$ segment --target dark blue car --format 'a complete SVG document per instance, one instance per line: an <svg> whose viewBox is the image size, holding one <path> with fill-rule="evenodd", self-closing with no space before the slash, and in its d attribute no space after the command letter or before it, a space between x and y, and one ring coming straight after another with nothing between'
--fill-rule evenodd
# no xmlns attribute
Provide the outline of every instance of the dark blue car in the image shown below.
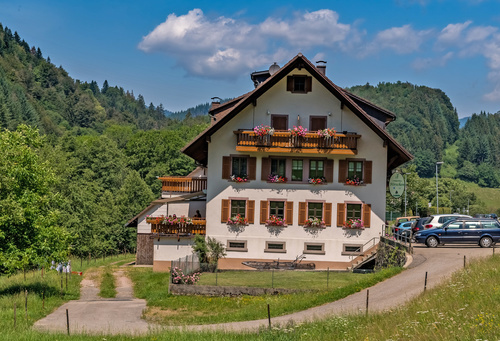
<svg viewBox="0 0 500 341"><path fill-rule="evenodd" d="M427 247L436 247L440 244L476 244L484 248L491 247L492 245L500 240L500 223L494 219L479 219L470 218L466 219L461 219L448 222L438 228L436 228L420 231L414 234L414 238L417 243L423 243L427 245Z"/></svg>

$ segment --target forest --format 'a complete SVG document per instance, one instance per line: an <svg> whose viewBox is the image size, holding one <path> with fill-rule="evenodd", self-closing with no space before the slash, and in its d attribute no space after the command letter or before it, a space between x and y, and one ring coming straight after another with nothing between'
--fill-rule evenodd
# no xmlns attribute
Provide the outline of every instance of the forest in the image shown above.
<svg viewBox="0 0 500 341"><path fill-rule="evenodd" d="M176 113L168 113L162 105L146 104L143 96L110 84L106 80L102 84L72 79L62 66L55 66L39 47L31 46L15 32L0 25L0 194L0 274L60 259L69 253L79 256L100 256L134 249L136 241L135 228L127 228L123 225L161 194L161 189L156 177L167 175L187 175L195 166L194 161L180 153L180 148L209 125L208 103ZM441 172L444 193L453 189L455 207L480 203L463 181L475 182L484 187L499 187L500 113L473 115L463 129L459 129L458 116L446 94L438 89L398 82L353 87L348 90L394 112L398 119L388 126L390 133L415 155L415 160L405 166L405 172L411 172L408 181L412 189L409 193L409 206L422 208L434 200L435 195L432 183L436 161L445 160ZM388 199L388 208L401 210L401 202Z"/></svg>

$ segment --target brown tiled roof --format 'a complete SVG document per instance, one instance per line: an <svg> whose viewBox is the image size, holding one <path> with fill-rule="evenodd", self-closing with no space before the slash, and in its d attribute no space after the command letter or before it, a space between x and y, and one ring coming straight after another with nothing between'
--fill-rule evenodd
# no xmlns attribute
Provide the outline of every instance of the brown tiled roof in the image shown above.
<svg viewBox="0 0 500 341"><path fill-rule="evenodd" d="M182 152L191 157L203 165L207 165L208 143L211 135L242 110L255 101L265 92L291 72L294 68L304 68L314 76L317 80L386 142L389 148L388 157L388 170L392 169L412 159L414 157L405 149L382 127L356 103L358 101L370 106L388 116L396 117L392 113L354 95L339 87L319 71L309 60L300 53L252 91L233 100L209 111L209 114L214 116L216 120L213 124L182 149Z"/></svg>

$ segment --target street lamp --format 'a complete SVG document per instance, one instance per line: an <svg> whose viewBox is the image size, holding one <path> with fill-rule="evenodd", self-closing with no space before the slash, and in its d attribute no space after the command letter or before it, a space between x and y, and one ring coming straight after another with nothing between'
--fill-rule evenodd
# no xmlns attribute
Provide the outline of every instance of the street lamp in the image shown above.
<svg viewBox="0 0 500 341"><path fill-rule="evenodd" d="M438 185L438 165L441 165L445 162L439 161L441 162L436 162L436 200L437 214L439 214L439 202Z"/></svg>
<svg viewBox="0 0 500 341"><path fill-rule="evenodd" d="M405 188L404 186L405 194L405 216L407 216L407 175L412 174L410 173L404 173L405 183Z"/></svg>

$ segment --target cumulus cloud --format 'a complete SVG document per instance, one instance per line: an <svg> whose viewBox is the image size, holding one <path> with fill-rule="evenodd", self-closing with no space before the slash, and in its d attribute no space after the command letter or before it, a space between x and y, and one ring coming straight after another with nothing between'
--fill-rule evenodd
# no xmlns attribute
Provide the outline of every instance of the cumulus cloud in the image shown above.
<svg viewBox="0 0 500 341"><path fill-rule="evenodd" d="M446 65L449 60L453 57L454 57L454 52L449 51L451 52L446 53L445 55L434 58L418 58L413 61L412 65L411 65L414 69L419 70L427 69L435 67L442 67Z"/></svg>
<svg viewBox="0 0 500 341"><path fill-rule="evenodd" d="M379 32L371 43L367 45L363 55L368 55L384 50L392 50L398 54L409 54L418 51L423 43L430 37L432 30L427 30L419 31L415 30L409 25L405 25L401 27L393 27Z"/></svg>

